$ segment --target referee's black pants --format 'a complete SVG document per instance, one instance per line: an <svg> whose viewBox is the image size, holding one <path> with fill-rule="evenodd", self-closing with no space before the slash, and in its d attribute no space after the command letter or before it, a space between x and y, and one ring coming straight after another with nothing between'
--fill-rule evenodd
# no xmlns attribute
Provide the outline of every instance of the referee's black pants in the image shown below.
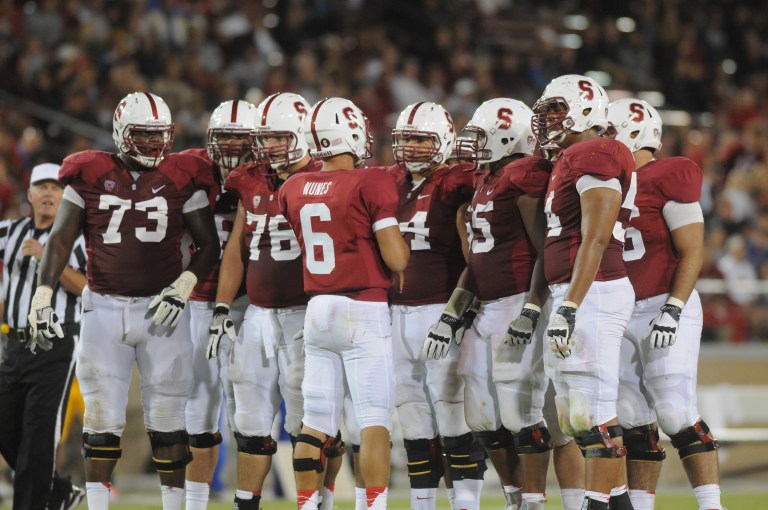
<svg viewBox="0 0 768 510"><path fill-rule="evenodd" d="M72 328L65 328L65 339L53 339L53 348L49 351L38 350L34 355L15 338L8 338L4 346L3 359L0 369L0 452L14 472L13 510L44 510L48 502L55 471L55 454L63 425L67 402L75 363L73 353L77 331Z"/></svg>

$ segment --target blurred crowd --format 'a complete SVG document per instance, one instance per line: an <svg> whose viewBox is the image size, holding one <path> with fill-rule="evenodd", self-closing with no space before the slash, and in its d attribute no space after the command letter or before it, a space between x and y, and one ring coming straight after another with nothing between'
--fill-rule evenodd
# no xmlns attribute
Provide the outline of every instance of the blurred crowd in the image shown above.
<svg viewBox="0 0 768 510"><path fill-rule="evenodd" d="M132 91L152 91L167 100L176 124L175 150L203 146L209 113L223 100L242 97L256 104L273 91L294 91L312 103L326 96L349 97L366 113L376 134L375 164L392 162L390 131L401 108L420 99L440 102L453 116L461 128L483 100L503 96L516 98L532 105L550 79L561 74L599 72L595 77L609 89L639 93L653 90L660 110L681 112L666 124L661 156L682 155L697 161L706 176L701 202L707 218L707 247L702 277L725 280L719 292L705 293L705 340L739 342L768 339L768 296L758 284L768 276L768 42L762 35L768 28L768 15L758 0L701 0L693 10L689 2L660 0L625 2L595 0L543 2L524 0L223 0L0 0L0 218L28 213L24 195L32 165L42 161L59 161L67 154L89 148L112 150L111 119L118 100Z"/></svg>

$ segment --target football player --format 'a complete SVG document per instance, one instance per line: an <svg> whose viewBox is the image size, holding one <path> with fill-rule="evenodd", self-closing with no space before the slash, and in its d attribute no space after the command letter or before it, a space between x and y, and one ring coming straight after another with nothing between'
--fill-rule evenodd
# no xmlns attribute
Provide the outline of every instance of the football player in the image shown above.
<svg viewBox="0 0 768 510"><path fill-rule="evenodd" d="M77 350L77 374L85 404L83 444L88 508L96 510L108 509L111 473L121 455L120 439L125 425L128 393L133 363L137 363L140 375L144 418L152 448L154 465L160 475L163 509L181 509L184 502L185 467L191 459L184 412L193 381L189 321L183 317L187 302L197 281L205 277L221 254L219 242L207 194L217 186L208 166L197 156L170 153L173 141L173 125L168 107L159 96L142 92L129 94L118 104L113 119L113 137L118 150L117 155L89 149L66 157L59 173L65 186L64 198L41 262L39 285L32 300L32 331L34 338L55 338L57 319L50 304L51 286L58 280L77 236L83 230L88 249L88 285L84 291L81 337ZM180 240L188 230L197 248L183 273Z"/></svg>
<svg viewBox="0 0 768 510"><path fill-rule="evenodd" d="M457 507L473 510L478 508L485 464L485 454L464 420L464 384L457 371L458 349L448 343L431 343L426 356L421 352L430 327L438 321L465 265L461 243L467 241L463 222L460 235L456 227L456 213L472 198L474 165L446 165L445 161L454 148L456 134L451 115L441 106L431 102L419 102L406 107L398 117L393 133L393 153L398 164L388 169L397 182L400 203L397 212L400 229L411 252L402 292L397 281L390 290L396 382L396 405L407 454L412 510L435 509L438 484L443 473L443 448L446 456L448 470L446 486L453 481ZM447 360L434 360L447 355Z"/></svg>
<svg viewBox="0 0 768 510"><path fill-rule="evenodd" d="M348 387L360 431L360 468L366 487L368 506L376 510L386 508L389 475L391 415L394 408L394 373L392 355L391 328L387 299L391 279L390 270L398 274L401 288L409 253L400 233L396 216L398 198L394 180L384 170L358 168L370 155L371 140L367 121L357 106L343 98L327 98L314 105L305 121L305 133L313 157L323 160L322 171L295 175L282 186L279 193L280 208L299 238L304 264L304 289L310 297L306 312L304 335L306 355L303 387L304 407L303 427L293 451L299 510L315 510L318 504L320 477L325 465L325 449L334 441L343 407L344 389Z"/></svg>
<svg viewBox="0 0 768 510"><path fill-rule="evenodd" d="M197 284L190 297L190 328L195 346L193 360L195 383L186 408L187 426L193 458L186 471L186 508L190 510L205 510L209 497L210 485L217 462L219 448L222 438L218 425L222 399L222 387L227 397L227 413L231 424L234 411L234 399L226 375L228 355L231 341L228 337L222 339L219 350L226 354L212 361L206 356L209 339L209 327L213 316L219 273L218 262L208 275ZM224 181L229 173L238 166L252 160L256 118L256 107L246 101L230 100L222 103L214 110L209 120L206 149L191 149L184 151L202 158L209 164L215 181L218 185L212 205L214 217L222 248L226 245L237 209L237 197L223 189ZM248 302L242 283L229 315L236 328L240 326Z"/></svg>
<svg viewBox="0 0 768 510"><path fill-rule="evenodd" d="M619 351L624 331L634 305L634 295L622 258L624 237L635 194L634 161L630 152L622 143L599 137L607 127L607 94L599 84L587 76L565 75L551 81L533 108L532 128L541 146L561 149L549 180L545 203L547 226L544 247L544 271L553 299L553 308L546 334L550 349L558 358L555 373L556 402L561 429L575 438L586 460L586 489L582 510L607 510L611 490L617 481L625 453L616 408L617 403Z"/></svg>
<svg viewBox="0 0 768 510"><path fill-rule="evenodd" d="M636 301L621 350L618 418L624 430L631 503L636 510L653 510L656 485L665 453L658 443L659 437L654 415L678 452L701 509L721 510L717 450L719 445L698 413L696 402L697 365L703 317L701 302L694 287L702 265L704 231L703 214L699 202L703 178L701 169L691 160L679 156L656 160L655 155L661 146L662 122L657 110L644 101L632 97L612 102L608 108L609 133L633 152L637 168L637 187L623 254L630 280L634 286Z"/></svg>

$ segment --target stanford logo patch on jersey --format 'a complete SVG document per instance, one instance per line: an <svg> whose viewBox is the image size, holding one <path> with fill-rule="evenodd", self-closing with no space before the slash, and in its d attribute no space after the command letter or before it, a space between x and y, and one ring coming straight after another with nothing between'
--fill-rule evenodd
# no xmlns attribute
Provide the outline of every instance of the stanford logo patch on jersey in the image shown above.
<svg viewBox="0 0 768 510"><path fill-rule="evenodd" d="M106 180L104 183L104 187L107 192L112 192L115 188L115 182L111 180Z"/></svg>
<svg viewBox="0 0 768 510"><path fill-rule="evenodd" d="M258 208L259 205L261 201L261 196L259 195L253 197L253 205L254 209Z"/></svg>

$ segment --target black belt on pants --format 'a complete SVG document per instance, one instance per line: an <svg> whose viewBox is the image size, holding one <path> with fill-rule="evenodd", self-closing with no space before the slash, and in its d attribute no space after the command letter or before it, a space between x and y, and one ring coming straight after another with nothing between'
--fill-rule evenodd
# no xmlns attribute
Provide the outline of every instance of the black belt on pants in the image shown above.
<svg viewBox="0 0 768 510"><path fill-rule="evenodd" d="M8 335L9 337L22 343L27 343L30 338L29 328L10 328ZM61 324L65 339L79 334L79 324L71 323Z"/></svg>

